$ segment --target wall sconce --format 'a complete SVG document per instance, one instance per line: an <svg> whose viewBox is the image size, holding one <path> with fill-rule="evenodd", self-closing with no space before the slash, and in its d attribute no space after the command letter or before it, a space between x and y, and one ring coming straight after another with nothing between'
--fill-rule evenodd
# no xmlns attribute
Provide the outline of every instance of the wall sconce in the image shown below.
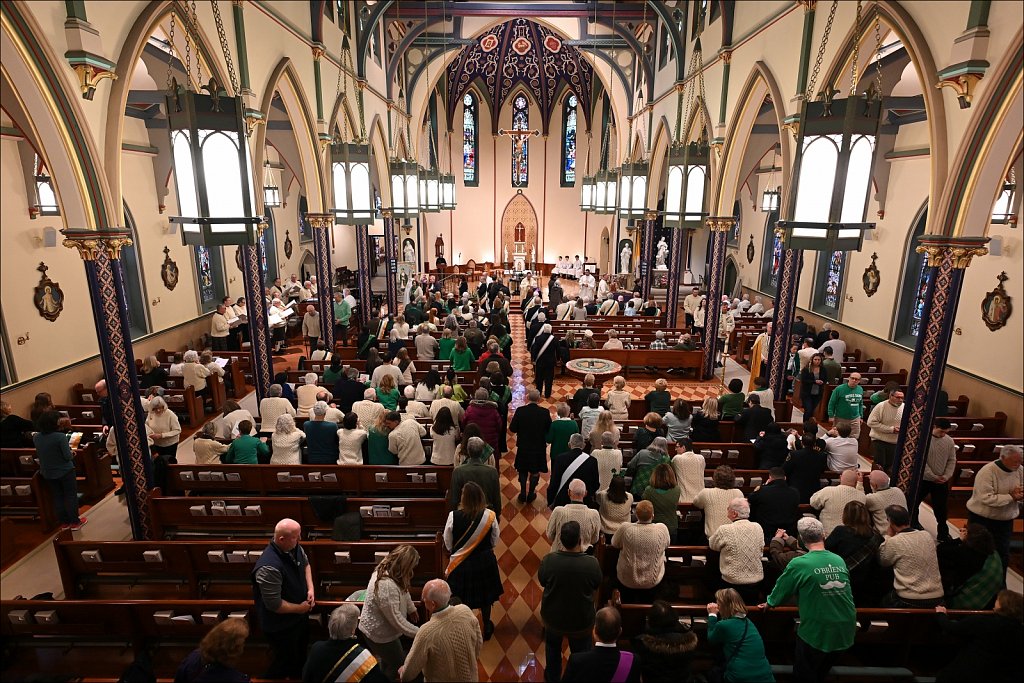
<svg viewBox="0 0 1024 683"><path fill-rule="evenodd" d="M854 301L854 297L850 295L847 296L847 301L852 303Z"/></svg>
<svg viewBox="0 0 1024 683"><path fill-rule="evenodd" d="M166 205L164 204L159 204L158 207L158 213L162 215L163 214L165 213L166 209Z"/></svg>
<svg viewBox="0 0 1024 683"><path fill-rule="evenodd" d="M31 237L37 248L47 247L48 248L57 246L57 236L56 229L52 227L47 227L42 229L36 234Z"/></svg>
<svg viewBox="0 0 1024 683"><path fill-rule="evenodd" d="M228 280L229 284L235 283L236 277L233 276L228 278L230 279Z"/></svg>
<svg viewBox="0 0 1024 683"><path fill-rule="evenodd" d="M30 337L28 332L23 336L19 336L16 341L18 346L25 345L29 341Z"/></svg>
<svg viewBox="0 0 1024 683"><path fill-rule="evenodd" d="M28 209L29 216L31 220L37 219L41 212L39 205L30 205Z"/></svg>

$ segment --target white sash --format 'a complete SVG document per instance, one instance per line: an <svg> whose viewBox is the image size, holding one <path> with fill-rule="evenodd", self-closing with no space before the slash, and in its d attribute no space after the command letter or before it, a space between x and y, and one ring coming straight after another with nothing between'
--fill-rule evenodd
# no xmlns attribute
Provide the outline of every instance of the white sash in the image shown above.
<svg viewBox="0 0 1024 683"><path fill-rule="evenodd" d="M558 492L561 492L572 479L572 476L590 456L585 453L581 453L567 468L564 472L560 480Z"/></svg>
<svg viewBox="0 0 1024 683"><path fill-rule="evenodd" d="M554 335L550 333L548 338L545 342L536 356L537 359L541 359L540 358L552 342L554 339Z"/></svg>

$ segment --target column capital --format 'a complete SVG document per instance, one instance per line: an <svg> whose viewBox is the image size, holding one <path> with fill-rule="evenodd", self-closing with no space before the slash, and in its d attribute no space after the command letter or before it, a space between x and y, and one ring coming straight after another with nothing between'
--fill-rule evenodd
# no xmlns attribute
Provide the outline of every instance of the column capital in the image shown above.
<svg viewBox="0 0 1024 683"><path fill-rule="evenodd" d="M382 217L385 221L393 218L393 210L388 208L382 208L381 211Z"/></svg>
<svg viewBox="0 0 1024 683"><path fill-rule="evenodd" d="M644 221L656 221L658 212L654 210L649 210L644 212Z"/></svg>
<svg viewBox="0 0 1024 683"><path fill-rule="evenodd" d="M325 48L323 44L319 43L314 43L311 47L312 54L314 61L318 61L322 58L325 53Z"/></svg>
<svg viewBox="0 0 1024 683"><path fill-rule="evenodd" d="M312 228L330 228L334 223L334 218L333 214L327 213L306 213L306 218Z"/></svg>
<svg viewBox="0 0 1024 683"><path fill-rule="evenodd" d="M803 7L806 12L812 12L816 9L817 0L796 0L796 4Z"/></svg>
<svg viewBox="0 0 1024 683"><path fill-rule="evenodd" d="M732 216L710 216L705 219L705 225L711 232L728 232L735 226L737 219Z"/></svg>
<svg viewBox="0 0 1024 683"><path fill-rule="evenodd" d="M964 269L969 266L974 256L982 256L988 253L987 243L990 239L986 237L976 238L952 238L941 236L932 236L926 235L919 238L919 244L916 248L916 252L928 254L929 266L939 266L948 259L952 260L953 267L957 269Z"/></svg>
<svg viewBox="0 0 1024 683"><path fill-rule="evenodd" d="M119 259L121 247L133 245L130 232L123 229L116 228L101 230L65 229L61 231L64 236L63 246L77 249L83 260L88 261L94 261L101 252L105 252L110 259Z"/></svg>

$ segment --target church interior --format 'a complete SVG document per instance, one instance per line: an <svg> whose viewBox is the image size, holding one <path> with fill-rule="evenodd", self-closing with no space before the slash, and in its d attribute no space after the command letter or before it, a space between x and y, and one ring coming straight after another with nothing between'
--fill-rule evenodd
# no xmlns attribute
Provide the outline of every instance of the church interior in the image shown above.
<svg viewBox="0 0 1024 683"><path fill-rule="evenodd" d="M1015 305L1024 305L1024 243L1019 222L1024 174L1024 1L1020 0L191 0L0 1L0 622L3 681L77 680L273 680L550 680L1002 681L1019 676L1024 564L1024 337ZM817 551L840 556L850 641L830 648L811 642L812 600L778 594ZM419 562L393 584L418 620L379 642L375 586L412 552ZM297 617L267 606L266 562L283 592L281 557L306 568L309 597ZM717 529L759 522L765 534L753 547L755 581L736 580L737 552ZM449 606L473 613L475 645L417 645L442 624ZM595 534L572 553L562 543L589 466L601 481L584 492ZM763 493L777 481L802 497L785 529L766 526ZM213 662L209 635L239 617L247 623L245 646ZM835 491L846 491L871 521L849 556L832 535L856 526ZM550 577L571 560L601 570L586 594ZM622 539L652 523L671 539L651 559ZM306 642L345 642L323 672ZM485 468L497 500L467 502L481 485L466 468ZM688 646L656 659L647 639L680 637ZM556 605L582 613L582 628L557 627ZM658 574L648 586L623 577L630 561ZM301 552L281 545L285 520L299 528ZM892 548L917 533L925 540L912 557ZM347 602L362 610L335 632ZM224 676L188 669L191 656ZM617 667L595 656L617 646ZM721 634L736 618L738 645Z"/></svg>

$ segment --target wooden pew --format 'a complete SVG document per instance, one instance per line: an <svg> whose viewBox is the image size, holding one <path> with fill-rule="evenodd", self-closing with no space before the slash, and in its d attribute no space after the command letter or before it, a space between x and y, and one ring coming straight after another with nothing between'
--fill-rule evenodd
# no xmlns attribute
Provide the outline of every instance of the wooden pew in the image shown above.
<svg viewBox="0 0 1024 683"><path fill-rule="evenodd" d="M227 493L260 495L330 495L342 493L364 497L404 496L445 497L450 485L453 467L442 466L313 465L197 465L176 464L168 466L168 495L175 495Z"/></svg>
<svg viewBox="0 0 1024 683"><path fill-rule="evenodd" d="M1003 436L989 437L975 436L969 432L961 435L959 431L950 433L958 449L957 459L972 460L992 460L998 456L1002 446L1007 445L1024 445L1024 439L1017 437L1009 437Z"/></svg>
<svg viewBox="0 0 1024 683"><path fill-rule="evenodd" d="M161 495L157 488L150 495L150 515L154 536L159 539L196 535L233 538L238 537L266 536L278 521L284 518L295 519L308 534L327 535L331 530L330 524L318 518L308 497L169 497ZM363 509L371 510L375 504L404 509L404 515L398 516L363 516L363 532L369 536L407 537L428 535L432 537L444 524L449 509L445 498L346 498L343 511L363 513ZM214 514L215 502L227 505L224 515Z"/></svg>
<svg viewBox="0 0 1024 683"><path fill-rule="evenodd" d="M78 492L86 503L95 503L115 489L112 476L112 458L107 452L100 453L98 445L95 441L86 443L73 450ZM35 448L23 448L21 449L0 449L0 472L7 476L30 477L39 470Z"/></svg>
<svg viewBox="0 0 1024 683"><path fill-rule="evenodd" d="M0 476L0 515L7 517L27 517L38 520L42 531L48 533L59 526L60 522L56 517L53 498L49 487L43 480L38 471L27 477Z"/></svg>
<svg viewBox="0 0 1024 683"><path fill-rule="evenodd" d="M66 599L120 598L129 593L134 598L161 599L211 599L250 598L252 593L250 572L255 561L267 546L267 539L231 541L217 540L105 542L101 541L75 541L69 532L63 532L54 539L54 547ZM303 542L303 547L310 559L318 596L333 596L342 599L364 587L382 555L393 549L395 543L378 541L336 542L329 539ZM439 533L433 540L408 542L421 556L412 581L416 595L426 581L443 575L443 547Z"/></svg>

